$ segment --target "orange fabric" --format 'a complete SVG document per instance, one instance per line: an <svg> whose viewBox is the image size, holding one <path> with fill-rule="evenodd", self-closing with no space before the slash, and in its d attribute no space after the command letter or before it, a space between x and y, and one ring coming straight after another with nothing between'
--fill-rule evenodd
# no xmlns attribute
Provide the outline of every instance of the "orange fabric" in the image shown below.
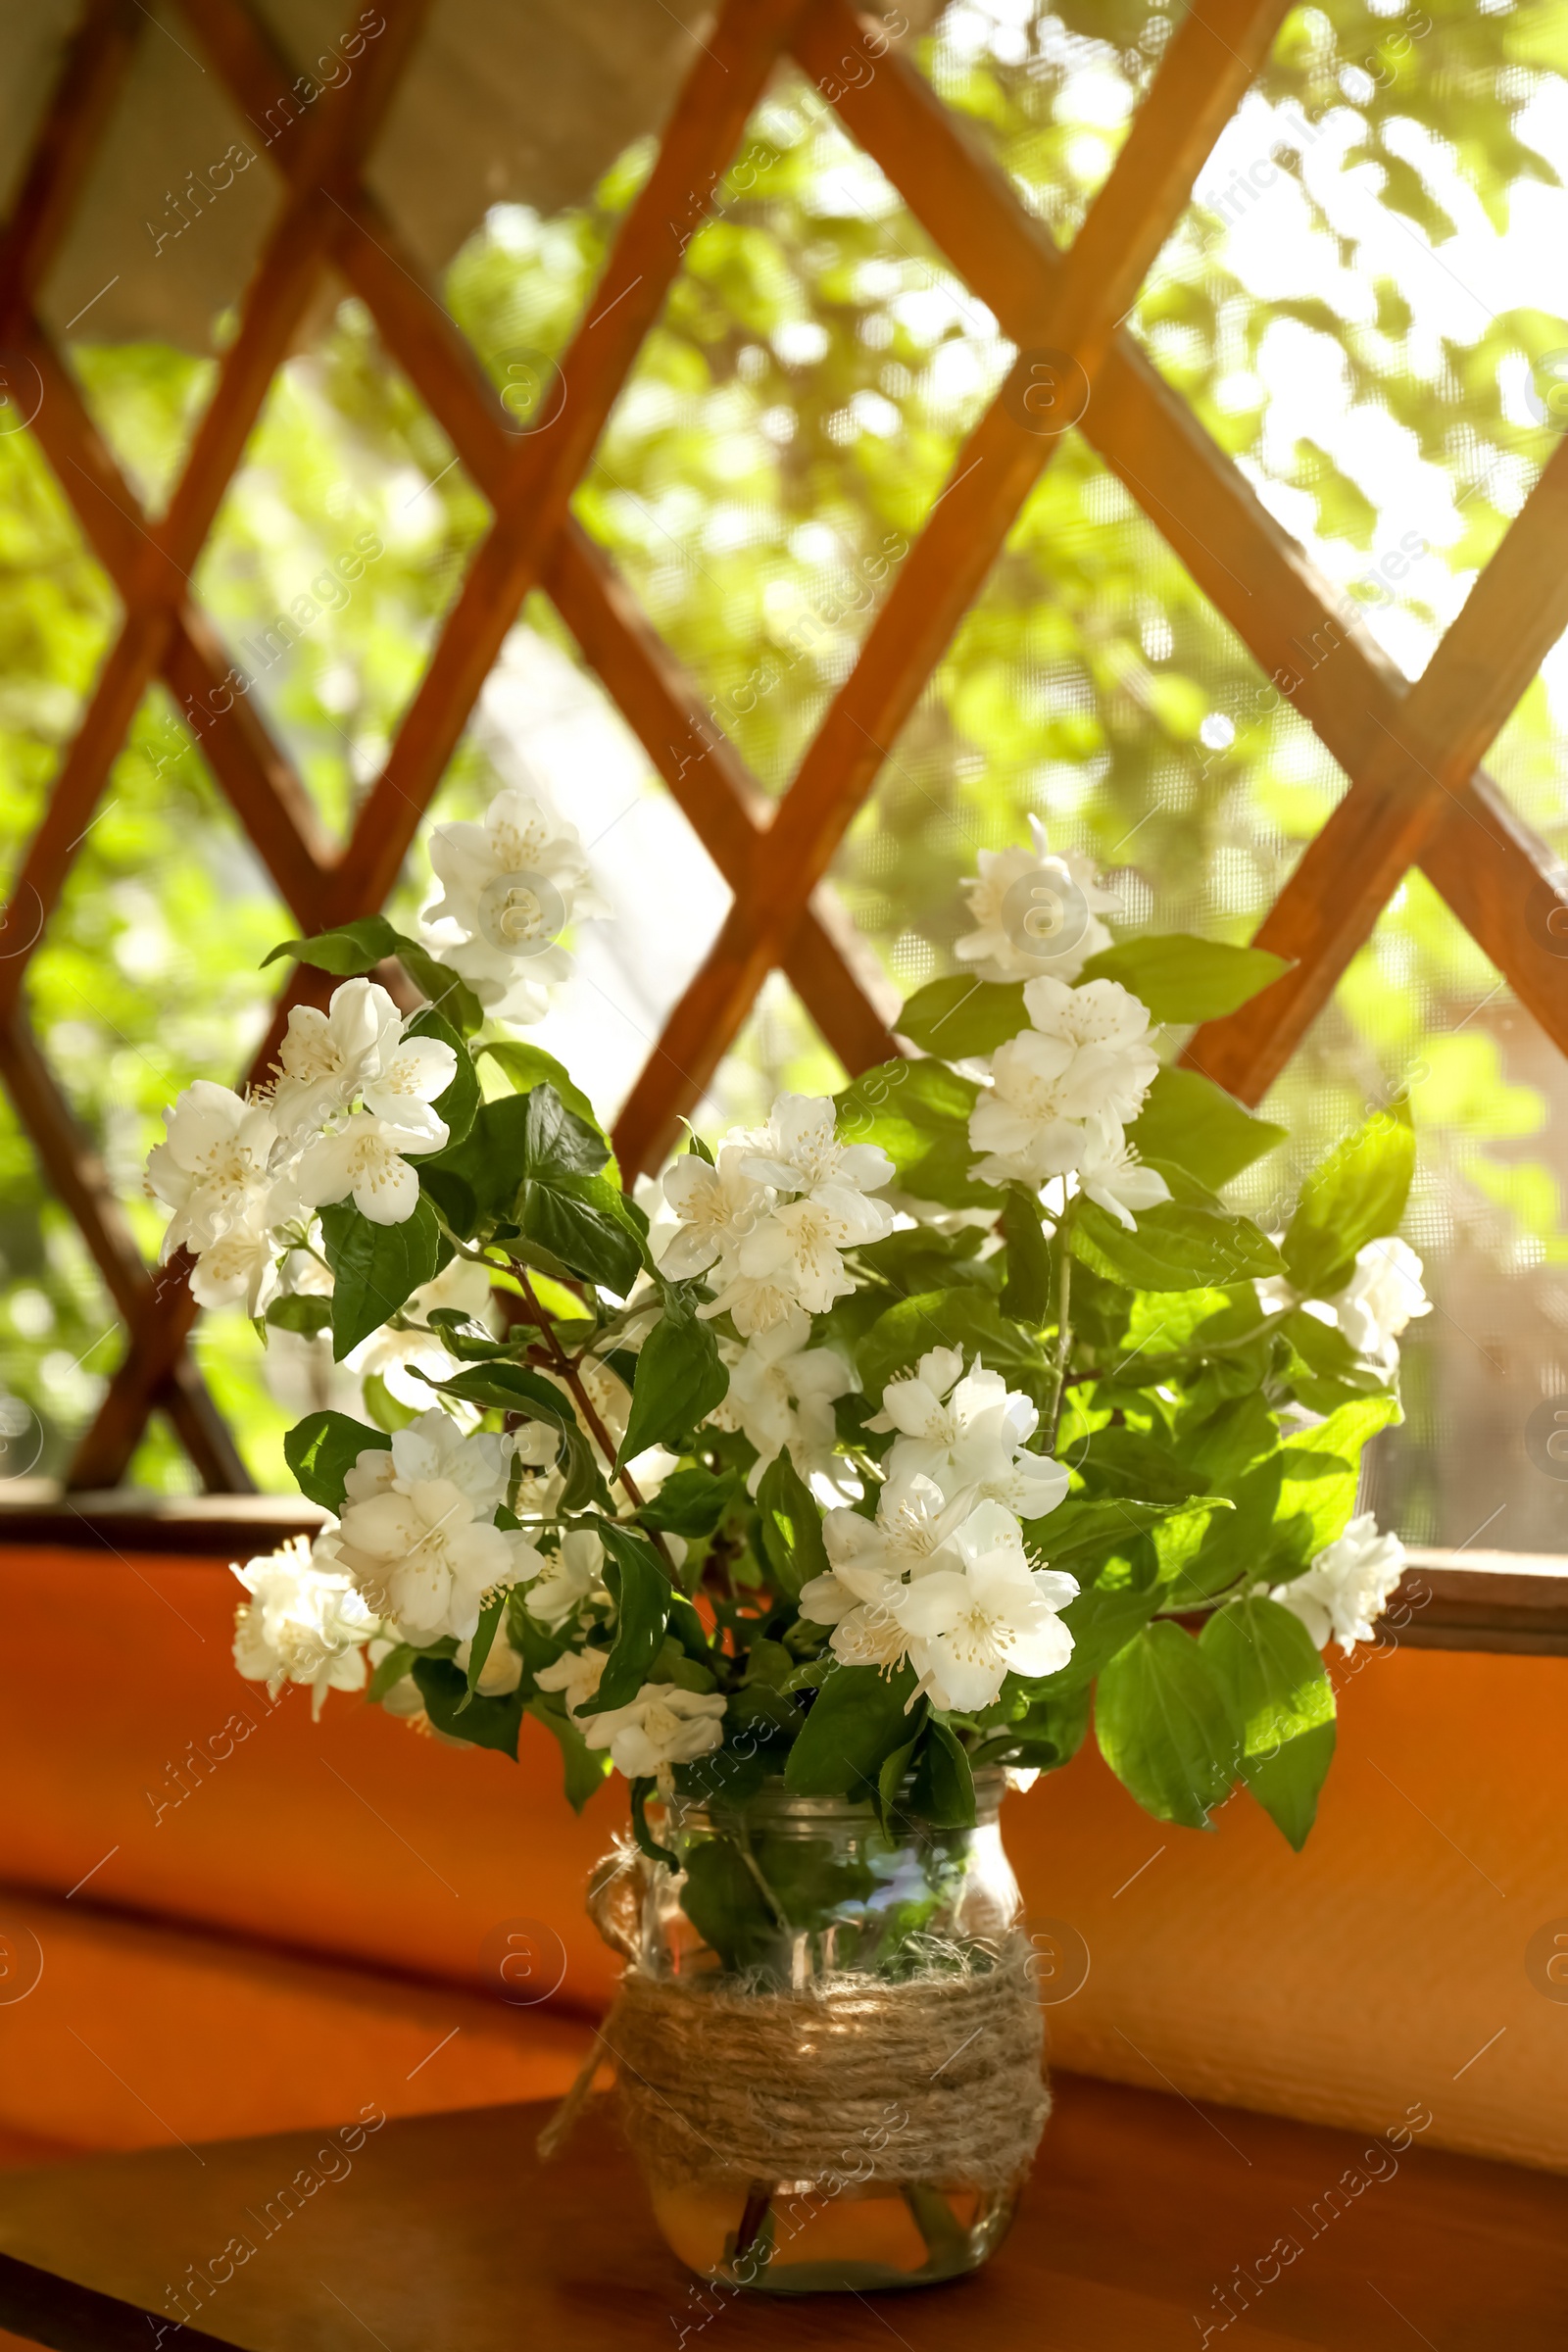
<svg viewBox="0 0 1568 2352"><path fill-rule="evenodd" d="M1343 1690L1340 1748L1309 1846L1296 1857L1248 1798L1234 1798L1207 1838L1151 1823L1092 1751L1005 1808L1005 1830L1032 1921L1063 1921L1090 1948L1089 1981L1050 2014L1054 2047L1063 2065L1280 2112L1383 2130L1419 2099L1433 2110L1432 2142L1568 2170L1568 2004L1548 1999L1525 1973L1529 1938L1568 1910L1568 1660L1405 1651L1364 1660ZM535 1920L537 1952L565 1968L558 1995L504 2018L502 2037L552 2030L604 2004L614 1966L582 1916L582 1883L622 1818L613 1785L576 1820L563 1800L555 1743L528 1724L519 1763L438 1747L356 1700L334 1695L313 1727L308 1694L294 1690L273 1709L229 1664L233 1579L212 1563L20 1550L0 1554L7 1675L0 1710L0 1772L9 1799L0 1838L0 1879L52 1892L74 1926L82 1902L115 1905L304 1952L482 1988L481 1946L510 1921ZM30 2080L57 2084L59 2107L15 2117L23 2129L74 2140L91 2102L76 2078L95 2063L60 2034ZM201 2063L247 2071L247 2018L288 1969L262 1949L230 1983L228 2042L203 2041ZM47 2017L34 1998L0 2017L0 2060ZM274 2057L255 2071L277 2084Z"/></svg>

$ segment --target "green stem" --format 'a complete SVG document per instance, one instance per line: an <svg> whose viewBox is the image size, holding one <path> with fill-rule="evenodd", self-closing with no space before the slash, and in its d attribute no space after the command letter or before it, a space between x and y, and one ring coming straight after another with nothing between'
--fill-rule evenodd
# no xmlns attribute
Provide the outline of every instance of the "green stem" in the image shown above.
<svg viewBox="0 0 1568 2352"><path fill-rule="evenodd" d="M564 1350L532 1287L526 1268L515 1258L510 1264L520 1285L530 1317L541 1333L557 1372L567 1387L577 1410L636 1512L644 1508L644 1498L627 1469L613 1470L617 1450L590 1398L575 1362ZM674 1566L661 1531L648 1529L648 1535L672 1582L676 1581Z"/></svg>
<svg viewBox="0 0 1568 2352"><path fill-rule="evenodd" d="M1055 1235L1056 1267L1055 1301L1056 1338L1052 1360L1053 1383L1048 1423L1046 1453L1054 1455L1071 1347L1070 1303L1071 1258L1069 1243L1070 1206L1058 1222Z"/></svg>

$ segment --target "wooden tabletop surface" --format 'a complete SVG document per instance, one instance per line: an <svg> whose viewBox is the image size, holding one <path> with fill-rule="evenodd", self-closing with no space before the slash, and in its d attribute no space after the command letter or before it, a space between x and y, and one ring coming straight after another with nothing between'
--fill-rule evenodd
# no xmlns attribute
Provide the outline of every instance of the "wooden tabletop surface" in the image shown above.
<svg viewBox="0 0 1568 2352"><path fill-rule="evenodd" d="M681 2270L655 2233L639 2184L601 2111L590 2115L564 2159L542 2170L532 2147L544 2108L508 2107L388 2122L363 2137L316 2132L108 2157L0 2179L0 2328L65 2352L247 2347L249 2352L590 2352L642 2346L720 2352L819 2345L951 2351L955 2336L1004 2352L1188 2352L1205 2342L1237 2352L1308 2345L1348 2352L1561 2352L1568 2335L1568 2180L1367 2135L1332 2132L1082 2079L1058 2078L1057 2106L1019 2221L998 2257L974 2279L902 2294L766 2300L703 2288ZM224 2278L202 2293L188 2289L191 2265ZM237 2237L256 2247L237 2268L222 2250Z"/></svg>

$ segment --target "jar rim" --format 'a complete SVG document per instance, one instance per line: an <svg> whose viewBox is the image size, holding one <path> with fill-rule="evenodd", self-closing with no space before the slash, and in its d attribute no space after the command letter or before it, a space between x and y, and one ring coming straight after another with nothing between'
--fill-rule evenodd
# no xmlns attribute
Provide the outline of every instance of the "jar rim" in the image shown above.
<svg viewBox="0 0 1568 2352"><path fill-rule="evenodd" d="M806 1796L787 1789L781 1778L768 1782L741 1804L727 1804L721 1799L673 1797L667 1801L678 1807L682 1821L720 1821L726 1815L744 1814L751 1821L763 1816L773 1823L826 1824L880 1826L878 1811L871 1799L843 1796ZM973 1773L977 1828L995 1823L1007 1784L1004 1766L982 1766ZM911 1829L930 1827L912 1808L906 1808ZM912 1785L912 1775L901 1787L901 1796L906 1797Z"/></svg>

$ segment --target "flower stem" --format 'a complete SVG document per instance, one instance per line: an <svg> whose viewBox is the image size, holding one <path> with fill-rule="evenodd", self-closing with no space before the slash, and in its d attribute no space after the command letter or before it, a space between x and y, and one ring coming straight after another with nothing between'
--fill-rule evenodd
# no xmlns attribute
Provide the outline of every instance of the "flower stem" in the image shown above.
<svg viewBox="0 0 1568 2352"><path fill-rule="evenodd" d="M579 1414L635 1510L643 1509L644 1499L627 1468L613 1472L616 1447L590 1398L575 1362L564 1348L533 1289L526 1268L514 1257L509 1261L518 1280L531 1319L542 1335L559 1376L565 1382ZM655 1530L646 1531L673 1582L675 1569L661 1533Z"/></svg>
<svg viewBox="0 0 1568 2352"><path fill-rule="evenodd" d="M1055 1235L1056 1266L1055 1302L1056 1336L1052 1361L1053 1384L1048 1424L1047 1453L1054 1455L1071 1348L1070 1302L1071 1257L1069 1243L1069 1208L1058 1221Z"/></svg>

